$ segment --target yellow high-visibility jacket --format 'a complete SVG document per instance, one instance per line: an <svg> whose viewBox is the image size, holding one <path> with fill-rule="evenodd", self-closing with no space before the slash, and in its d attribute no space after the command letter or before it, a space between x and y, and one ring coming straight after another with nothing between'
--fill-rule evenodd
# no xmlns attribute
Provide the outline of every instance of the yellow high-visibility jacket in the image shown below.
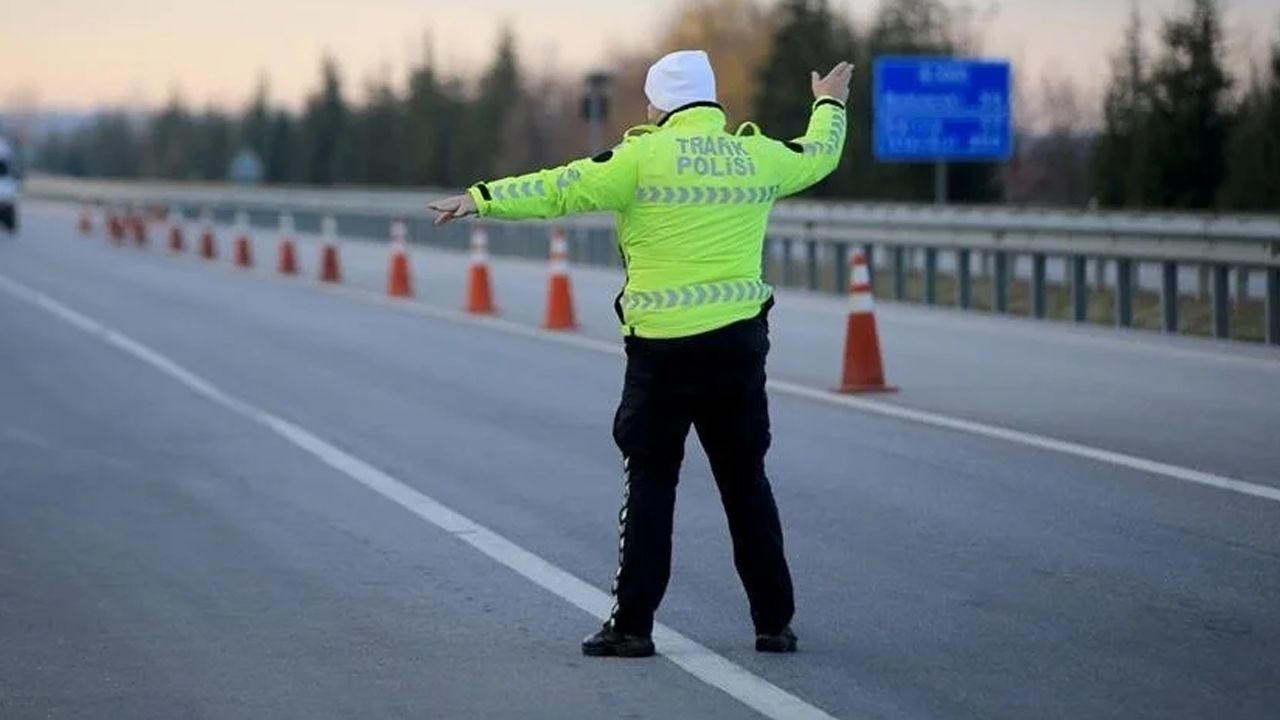
<svg viewBox="0 0 1280 720"><path fill-rule="evenodd" d="M625 334L648 338L678 338L706 332L757 315L773 291L762 279L762 251L769 212L777 199L810 187L835 169L842 154L847 124L844 104L830 97L815 100L806 135L787 142L767 138L748 122L734 135L725 131L726 115L716 103L695 103L672 112L658 125L629 129L620 145L593 158L576 160L560 167L477 184L469 189L481 216L503 219L552 218L578 213L609 211L616 213L618 237L626 268L626 282L617 304Z"/></svg>

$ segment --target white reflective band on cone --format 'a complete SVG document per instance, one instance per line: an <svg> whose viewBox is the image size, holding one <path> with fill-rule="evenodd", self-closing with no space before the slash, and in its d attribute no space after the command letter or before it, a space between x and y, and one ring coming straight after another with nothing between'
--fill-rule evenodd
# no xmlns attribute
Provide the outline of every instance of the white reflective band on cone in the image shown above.
<svg viewBox="0 0 1280 720"><path fill-rule="evenodd" d="M870 284L870 275L866 264L853 264L851 284L858 285Z"/></svg>
<svg viewBox="0 0 1280 720"><path fill-rule="evenodd" d="M473 264L481 264L487 262L488 258L488 241L487 232L480 228L476 228L472 230L470 237L470 246L471 252L470 259Z"/></svg>
<svg viewBox="0 0 1280 720"><path fill-rule="evenodd" d="M568 273L568 242L562 231L553 232L550 244L550 270L552 274L561 275Z"/></svg>
<svg viewBox="0 0 1280 720"><path fill-rule="evenodd" d="M874 311L874 301L873 297L870 293L861 292L850 295L850 310L854 313L869 313Z"/></svg>

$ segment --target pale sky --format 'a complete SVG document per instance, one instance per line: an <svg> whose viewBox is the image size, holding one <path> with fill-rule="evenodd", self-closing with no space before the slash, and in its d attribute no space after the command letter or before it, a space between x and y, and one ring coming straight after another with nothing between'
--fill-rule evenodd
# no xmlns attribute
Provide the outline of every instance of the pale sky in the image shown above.
<svg viewBox="0 0 1280 720"><path fill-rule="evenodd" d="M439 63L465 74L488 59L498 27L505 22L516 30L522 59L534 72L575 72L606 60L620 48L642 48L678 0L614 2L607 0L91 0L0 0L0 47L4 48L0 77L0 105L80 110L107 105L160 105L176 87L188 104L238 106L247 99L259 75L269 75L274 99L293 106L317 83L319 58L326 50L338 57L349 88L358 87L367 77L387 73L398 82L412 59L420 56L423 37L431 37ZM1012 57L1018 74L1034 88L1045 72L1069 76L1090 92L1102 87L1109 55L1118 46L1129 3L1125 0L996 0L994 16L984 35L983 55ZM1261 52L1280 29L1280 4L1273 0L1226 0L1226 24L1233 63ZM1138 0L1151 29L1185 0ZM874 0L833 0L833 5L859 18L866 18L878 3ZM992 0L976 0L980 8Z"/></svg>

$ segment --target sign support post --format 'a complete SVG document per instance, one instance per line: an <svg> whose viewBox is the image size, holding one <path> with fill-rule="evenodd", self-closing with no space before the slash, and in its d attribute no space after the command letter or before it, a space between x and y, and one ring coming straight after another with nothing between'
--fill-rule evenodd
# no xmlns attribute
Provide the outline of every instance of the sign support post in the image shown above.
<svg viewBox="0 0 1280 720"><path fill-rule="evenodd" d="M935 196L935 204L944 205L948 202L948 167L946 161L942 159L937 159L934 167L935 171L934 184Z"/></svg>

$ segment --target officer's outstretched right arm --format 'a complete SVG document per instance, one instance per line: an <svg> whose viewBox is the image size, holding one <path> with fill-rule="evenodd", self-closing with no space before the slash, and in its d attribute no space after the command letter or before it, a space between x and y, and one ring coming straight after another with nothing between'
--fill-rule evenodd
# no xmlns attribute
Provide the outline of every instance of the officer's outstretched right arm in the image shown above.
<svg viewBox="0 0 1280 720"><path fill-rule="evenodd" d="M804 135L791 141L767 143L771 150L771 165L775 170L775 176L780 187L779 196L791 195L806 189L829 175L837 166L842 155L847 126L846 110L844 104L834 98L823 97L816 100L813 106L807 131Z"/></svg>
<svg viewBox="0 0 1280 720"><path fill-rule="evenodd" d="M636 151L633 143L625 141L618 146L592 158L576 160L565 165L528 174L478 183L468 190L480 215L502 219L554 218L572 214L607 210L620 211L634 201L637 175Z"/></svg>

